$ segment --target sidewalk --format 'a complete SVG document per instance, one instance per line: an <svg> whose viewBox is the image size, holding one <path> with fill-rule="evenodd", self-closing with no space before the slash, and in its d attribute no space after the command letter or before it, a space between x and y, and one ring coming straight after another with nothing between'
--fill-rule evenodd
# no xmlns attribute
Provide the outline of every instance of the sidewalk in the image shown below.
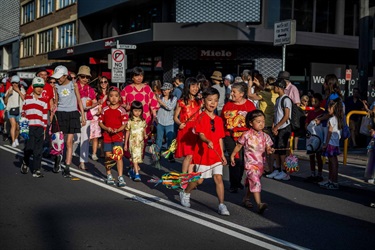
<svg viewBox="0 0 375 250"><path fill-rule="evenodd" d="M358 149L352 149L348 150L347 163L346 165L343 165L343 153L338 157L339 163L339 185L343 187L347 187L365 190L375 191L375 185L365 182L364 174L367 164L367 148L360 148ZM305 164L309 161L309 155L307 155L305 150L297 150L293 152L298 158L301 163L299 172L292 174L299 177L304 177L309 176L310 172L309 164ZM328 167L326 161L323 167L323 176L328 176ZM306 163L303 163L300 161L304 161ZM340 148L341 152L344 151Z"/></svg>
<svg viewBox="0 0 375 250"><path fill-rule="evenodd" d="M364 166L362 167L366 169L367 161L367 149L365 148L359 148L357 149L350 149L348 150L347 161L347 165L358 165L358 167ZM309 155L306 154L306 150L296 150L292 152L301 160L308 160L309 162ZM340 149L341 153L338 157L339 164L343 166L343 150L342 148Z"/></svg>

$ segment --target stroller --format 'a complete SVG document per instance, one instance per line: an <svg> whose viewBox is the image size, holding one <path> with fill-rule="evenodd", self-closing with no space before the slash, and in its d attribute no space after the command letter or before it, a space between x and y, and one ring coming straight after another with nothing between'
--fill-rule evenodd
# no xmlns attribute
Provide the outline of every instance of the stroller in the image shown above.
<svg viewBox="0 0 375 250"><path fill-rule="evenodd" d="M311 121L307 127L307 131L306 138L307 138L306 142L306 146L307 154L310 155L314 154L322 150L323 143L324 137L324 130L321 124L317 125L315 121Z"/></svg>

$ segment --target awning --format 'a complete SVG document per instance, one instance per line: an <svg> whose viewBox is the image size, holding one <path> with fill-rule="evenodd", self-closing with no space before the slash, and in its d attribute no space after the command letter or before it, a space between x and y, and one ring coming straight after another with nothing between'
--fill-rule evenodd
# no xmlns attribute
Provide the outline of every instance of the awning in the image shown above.
<svg viewBox="0 0 375 250"><path fill-rule="evenodd" d="M88 54L95 57L95 55L105 53L111 49L116 47L116 43L118 40L120 44L135 44L151 42L153 41L153 34L152 30L148 29L149 30L144 30L127 34L114 37L106 38L85 43L80 44L62 49L52 51L48 53L48 59L57 59L74 60L79 59L81 55Z"/></svg>

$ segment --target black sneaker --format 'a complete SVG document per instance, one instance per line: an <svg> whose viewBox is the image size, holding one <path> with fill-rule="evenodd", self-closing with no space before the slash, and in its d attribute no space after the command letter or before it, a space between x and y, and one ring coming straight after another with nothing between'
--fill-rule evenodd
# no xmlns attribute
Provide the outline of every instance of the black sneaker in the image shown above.
<svg viewBox="0 0 375 250"><path fill-rule="evenodd" d="M27 174L29 170L29 168L25 162L23 160L20 170L22 174Z"/></svg>
<svg viewBox="0 0 375 250"><path fill-rule="evenodd" d="M55 173L57 173L61 171L61 167L62 155L58 155L57 157L56 155L55 163L52 171Z"/></svg>
<svg viewBox="0 0 375 250"><path fill-rule="evenodd" d="M70 174L70 170L69 165L66 165L65 169L62 171L62 174L64 178L70 178L73 176Z"/></svg>
<svg viewBox="0 0 375 250"><path fill-rule="evenodd" d="M42 173L41 174L40 170L35 170L33 173L33 177L38 178L40 178L44 177Z"/></svg>
<svg viewBox="0 0 375 250"><path fill-rule="evenodd" d="M170 163L175 163L176 162L174 157L172 156L174 155L171 155L168 160L169 160Z"/></svg>

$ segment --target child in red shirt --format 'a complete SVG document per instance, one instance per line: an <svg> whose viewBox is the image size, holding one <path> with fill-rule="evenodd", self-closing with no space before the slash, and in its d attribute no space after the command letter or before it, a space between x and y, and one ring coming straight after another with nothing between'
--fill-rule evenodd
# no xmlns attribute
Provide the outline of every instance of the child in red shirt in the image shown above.
<svg viewBox="0 0 375 250"><path fill-rule="evenodd" d="M223 165L227 165L227 162L223 152L224 127L222 119L214 113L214 112L217 107L220 94L217 89L209 88L203 94L203 101L205 110L198 117L194 128L195 132L199 137L193 153L193 161L196 165L196 171L201 173L201 177L198 181L190 182L185 190L180 192L180 197L181 205L185 207L190 207L190 195L191 191L201 184L202 184L204 179L213 177L216 185L216 189L219 202L218 213L222 215L230 215L230 214L227 208L224 204L224 186L222 177L223 169Z"/></svg>
<svg viewBox="0 0 375 250"><path fill-rule="evenodd" d="M118 146L122 148L124 143L124 136L123 131L125 127L126 123L126 113L125 109L121 107L120 101L121 99L120 94L120 90L115 87L111 87L108 95L109 101L109 105L104 107L101 114L99 118L99 125L103 130L103 139L106 162L105 164L107 176L107 184L112 185L115 183L111 173L111 166L108 164L112 161L110 157L114 146ZM120 159L116 161L118 172L118 186L122 187L126 185L123 175L123 161L124 160Z"/></svg>

